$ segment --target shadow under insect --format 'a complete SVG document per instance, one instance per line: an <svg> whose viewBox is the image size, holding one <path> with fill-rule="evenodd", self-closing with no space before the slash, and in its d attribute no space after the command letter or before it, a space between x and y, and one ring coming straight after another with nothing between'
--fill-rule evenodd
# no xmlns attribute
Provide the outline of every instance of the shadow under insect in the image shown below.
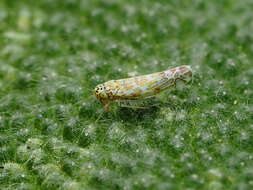
<svg viewBox="0 0 253 190"><path fill-rule="evenodd" d="M152 121L156 116L158 112L159 108L160 107L154 106L153 106L146 109L134 109L127 107L120 107L118 110L117 115L119 119L125 122L132 123L137 123L141 122L143 123Z"/></svg>
<svg viewBox="0 0 253 190"><path fill-rule="evenodd" d="M155 118L160 108L160 106L161 102L160 102L155 98L150 98L143 101L122 101L117 103L121 106L117 109L116 115L119 119L124 121L125 122L129 122L133 123L138 122L144 122L148 121L149 122Z"/></svg>

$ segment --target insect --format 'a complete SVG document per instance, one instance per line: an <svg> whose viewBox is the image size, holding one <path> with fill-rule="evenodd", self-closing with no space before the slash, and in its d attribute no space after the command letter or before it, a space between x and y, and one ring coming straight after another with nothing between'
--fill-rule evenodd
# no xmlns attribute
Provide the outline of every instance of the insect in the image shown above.
<svg viewBox="0 0 253 190"><path fill-rule="evenodd" d="M175 87L179 83L185 83L189 82L192 78L192 71L191 67L187 65L183 65L175 68L170 69L160 72L135 77L116 80L111 80L102 84L97 85L95 89L94 88L94 93L96 97L101 103L105 105L105 111L109 109L110 102L115 101L119 103L126 102L134 102L140 100L144 100L154 96L167 89Z"/></svg>

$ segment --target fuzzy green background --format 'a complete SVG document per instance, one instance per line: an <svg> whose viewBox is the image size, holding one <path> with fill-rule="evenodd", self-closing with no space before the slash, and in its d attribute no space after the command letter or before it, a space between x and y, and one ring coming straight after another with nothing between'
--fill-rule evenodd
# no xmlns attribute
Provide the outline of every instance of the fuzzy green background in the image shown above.
<svg viewBox="0 0 253 190"><path fill-rule="evenodd" d="M166 190L171 189L196 190L222 190L253 190L253 0L247 0L79 0L0 0L0 189L35 190L39 189L52 190L57 189L68 190L91 189L121 189L128 190L137 189ZM114 106L111 112L105 113L102 106L93 95L93 87L110 79L119 79L135 74L140 75L159 71L184 64L191 65L194 71L194 81L184 88L173 90L162 97L165 103L147 110L124 109Z"/></svg>

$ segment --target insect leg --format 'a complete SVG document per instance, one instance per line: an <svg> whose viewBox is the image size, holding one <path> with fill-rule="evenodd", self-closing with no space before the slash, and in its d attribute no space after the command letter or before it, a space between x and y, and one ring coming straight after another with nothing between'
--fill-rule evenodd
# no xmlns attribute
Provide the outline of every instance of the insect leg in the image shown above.
<svg viewBox="0 0 253 190"><path fill-rule="evenodd" d="M150 109L150 107L146 107L138 106L129 106L125 105L120 107L124 107L136 109Z"/></svg>
<svg viewBox="0 0 253 190"><path fill-rule="evenodd" d="M146 99L138 100L122 100L118 101L119 106L122 107L126 107L140 109L148 109L150 108L149 104L151 103L152 99L150 98Z"/></svg>
<svg viewBox="0 0 253 190"><path fill-rule="evenodd" d="M110 108L110 104L108 103L104 105L104 110L105 112L109 112Z"/></svg>

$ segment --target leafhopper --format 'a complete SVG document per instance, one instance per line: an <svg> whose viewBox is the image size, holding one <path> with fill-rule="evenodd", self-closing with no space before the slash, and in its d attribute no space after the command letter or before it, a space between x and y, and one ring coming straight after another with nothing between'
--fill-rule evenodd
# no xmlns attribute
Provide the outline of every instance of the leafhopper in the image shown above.
<svg viewBox="0 0 253 190"><path fill-rule="evenodd" d="M111 80L102 84L97 85L95 89L94 88L94 93L96 97L101 103L105 105L105 110L109 109L110 102L115 101L120 103L125 102L135 102L139 100L144 100L154 96L170 88L175 88L179 82L185 84L189 82L192 78L192 71L191 67L187 65L180 66L160 72L128 78L116 80Z"/></svg>

